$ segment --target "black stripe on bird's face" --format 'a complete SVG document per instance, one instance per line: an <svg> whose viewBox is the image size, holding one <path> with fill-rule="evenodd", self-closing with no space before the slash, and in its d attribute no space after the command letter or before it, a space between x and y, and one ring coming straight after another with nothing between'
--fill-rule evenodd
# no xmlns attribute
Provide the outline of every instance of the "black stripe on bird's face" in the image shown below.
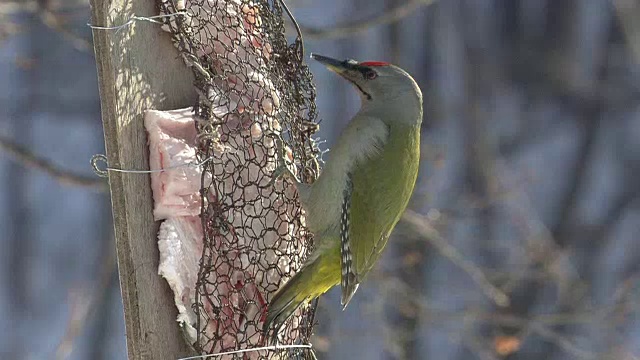
<svg viewBox="0 0 640 360"><path fill-rule="evenodd" d="M364 89L363 84L376 78L378 74L375 70L370 67L362 65L356 61L351 59L347 59L343 61L338 60L318 54L311 54L311 57L326 66L330 70L338 74L353 84L367 100L371 100L372 98L371 94Z"/></svg>
<svg viewBox="0 0 640 360"><path fill-rule="evenodd" d="M355 81L349 80L350 82L356 86L356 87L367 100L372 100L372 96L367 92L357 83Z"/></svg>
<svg viewBox="0 0 640 360"><path fill-rule="evenodd" d="M371 94L364 90L363 86L359 83L360 81L364 82L372 80L376 78L377 74L374 70L369 67L360 65L356 60L348 59L343 62L343 66L345 71L338 73L343 77L354 85L367 100L372 100Z"/></svg>

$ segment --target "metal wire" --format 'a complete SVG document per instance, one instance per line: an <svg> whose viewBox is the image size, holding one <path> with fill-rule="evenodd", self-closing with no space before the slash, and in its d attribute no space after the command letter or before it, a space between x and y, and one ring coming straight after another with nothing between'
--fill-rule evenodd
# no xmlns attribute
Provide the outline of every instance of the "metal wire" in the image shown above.
<svg viewBox="0 0 640 360"><path fill-rule="evenodd" d="M295 188L290 179L284 178L272 184L271 179L279 155L275 144L282 140L286 146L286 156L297 177L311 183L318 174L318 145L312 138L316 125L315 91L310 73L303 61L304 47L298 26L298 37L292 45L286 41L283 13L295 20L282 0L161 0L160 7L163 14L181 13L185 15L163 19L186 64L192 68L199 97L194 107L197 115L198 160L212 159L203 163L201 216L204 238L195 301L197 339L194 346L202 354L230 353L220 357L226 359L315 358L311 350L304 347L274 350L265 347L267 335L261 332L267 304L279 286L299 269L312 247L311 234L307 231ZM300 310L277 335L280 345L307 345L311 335L315 305ZM236 351L257 348L251 352Z"/></svg>

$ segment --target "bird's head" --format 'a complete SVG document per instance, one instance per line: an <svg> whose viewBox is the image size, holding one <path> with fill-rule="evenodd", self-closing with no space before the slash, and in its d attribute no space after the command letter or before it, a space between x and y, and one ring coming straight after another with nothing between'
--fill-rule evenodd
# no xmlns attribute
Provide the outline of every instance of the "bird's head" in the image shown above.
<svg viewBox="0 0 640 360"><path fill-rule="evenodd" d="M361 95L363 108L384 106L388 109L395 107L418 106L422 112L422 93L415 81L407 72L396 66L388 63L375 61L359 62L349 59L342 61L316 54L311 54L311 57L324 65L330 70L341 76L353 84Z"/></svg>

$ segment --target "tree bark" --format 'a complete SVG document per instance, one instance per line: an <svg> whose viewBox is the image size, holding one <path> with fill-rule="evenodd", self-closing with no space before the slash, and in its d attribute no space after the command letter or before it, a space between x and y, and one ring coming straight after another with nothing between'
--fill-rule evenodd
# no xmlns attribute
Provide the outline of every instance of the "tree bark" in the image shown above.
<svg viewBox="0 0 640 360"><path fill-rule="evenodd" d="M179 59L177 50L173 46L168 33L163 32L158 24L136 21L118 30L93 29L93 36L98 75L106 151L110 167L125 169L148 169L148 152L146 135L143 125L143 112L148 109L168 110L191 105L195 99L191 74ZM177 359L189 354L176 320L177 312L169 286L158 274L159 255L156 238L158 227L152 216L152 196L149 176L140 174L124 174L111 172L109 177L121 291L124 307L128 359ZM92 25L106 27L124 25L134 16L157 16L157 7L153 0L91 0Z"/></svg>

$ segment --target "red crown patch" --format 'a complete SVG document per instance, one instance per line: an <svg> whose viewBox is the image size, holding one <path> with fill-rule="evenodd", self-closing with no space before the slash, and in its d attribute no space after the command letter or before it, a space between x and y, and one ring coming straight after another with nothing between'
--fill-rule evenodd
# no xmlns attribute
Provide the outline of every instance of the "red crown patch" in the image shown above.
<svg viewBox="0 0 640 360"><path fill-rule="evenodd" d="M365 62L361 62L360 65L365 66L371 67L388 66L390 65L390 63L379 61L367 61Z"/></svg>

